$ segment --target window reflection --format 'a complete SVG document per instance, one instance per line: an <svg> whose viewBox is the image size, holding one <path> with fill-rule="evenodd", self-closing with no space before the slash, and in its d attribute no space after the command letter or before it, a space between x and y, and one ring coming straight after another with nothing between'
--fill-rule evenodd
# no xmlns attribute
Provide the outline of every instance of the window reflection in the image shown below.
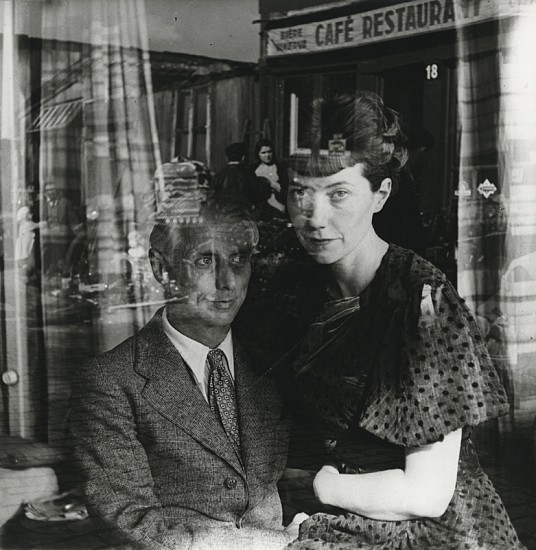
<svg viewBox="0 0 536 550"><path fill-rule="evenodd" d="M531 445L536 411L536 178L534 28L536 12L530 2L495 2L497 14L483 25L461 26L439 36L448 46L432 44L432 35L406 41L408 50L393 51L390 42L349 51L315 53L314 59L279 56L277 63L236 61L222 53L212 58L157 43L166 3L153 10L145 0L20 2L1 0L0 199L1 290L0 355L9 381L15 372L17 383L1 385L0 431L64 447L71 376L79 363L116 345L143 326L165 299L147 260L150 228L158 214L187 216L193 220L210 189L211 177L226 165L225 147L234 142L243 143L248 153L243 164L251 163L258 138L270 138L281 162L304 162L314 149L326 156L341 154L352 146L340 133L341 121L332 113L315 109L315 102L327 91L334 94L368 88L382 94L387 104L401 112L405 123L425 128L435 139L413 184L425 235L422 254L446 273L475 314L510 400L511 414L501 419L489 439L501 444L518 438ZM295 241L286 240L287 218L268 213L261 221L261 234L268 235L268 246L262 240L254 280L262 293ZM259 50L257 27L250 50ZM320 17L317 5L305 19ZM429 45L437 58L427 59Z"/></svg>

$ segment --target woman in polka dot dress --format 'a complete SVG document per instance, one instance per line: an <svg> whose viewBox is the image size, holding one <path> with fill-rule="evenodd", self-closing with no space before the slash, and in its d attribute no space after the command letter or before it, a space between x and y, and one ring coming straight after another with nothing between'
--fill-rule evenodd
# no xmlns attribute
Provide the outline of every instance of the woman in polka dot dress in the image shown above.
<svg viewBox="0 0 536 550"><path fill-rule="evenodd" d="M304 176L296 174L289 186L288 210L301 244L319 265L323 275L320 292L308 296L309 301L321 296L321 306L299 348L293 368L296 391L306 417L314 420L315 431L325 441L326 461L314 478L313 487L316 497L331 513L315 513L301 524L299 538L288 547L294 550L323 549L522 549L499 496L481 468L470 438L471 427L508 412L507 400L474 319L457 292L441 272L414 253L382 241L373 230L372 217L388 199L396 172L406 160L397 114L383 106L381 99L372 93L358 92L356 96L330 98L348 121L347 141L352 149L346 156L319 158ZM311 290L302 280L300 287Z"/></svg>

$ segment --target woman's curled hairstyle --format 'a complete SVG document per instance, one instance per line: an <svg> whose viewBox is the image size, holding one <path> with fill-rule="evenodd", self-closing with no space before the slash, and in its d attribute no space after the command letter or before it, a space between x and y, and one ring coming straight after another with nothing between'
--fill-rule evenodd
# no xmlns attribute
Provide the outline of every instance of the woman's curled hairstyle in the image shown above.
<svg viewBox="0 0 536 550"><path fill-rule="evenodd" d="M400 117L397 112L385 106L382 99L376 93L365 91L358 91L352 94L327 93L314 103L311 129L312 155L306 171L310 176L323 176L362 162L364 166L364 175L369 180L374 191L378 189L383 179L387 177L391 178L396 186L398 172L405 165L407 158L406 140L401 127ZM320 155L319 136L313 129L322 127L319 124L326 113L332 113L337 120L337 129L346 141L348 149L346 155Z"/></svg>

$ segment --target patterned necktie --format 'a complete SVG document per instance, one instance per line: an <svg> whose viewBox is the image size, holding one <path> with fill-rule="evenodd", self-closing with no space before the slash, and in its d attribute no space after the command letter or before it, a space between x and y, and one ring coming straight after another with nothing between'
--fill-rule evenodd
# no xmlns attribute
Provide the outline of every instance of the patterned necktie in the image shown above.
<svg viewBox="0 0 536 550"><path fill-rule="evenodd" d="M240 452L240 443L237 408L234 386L232 379L227 367L227 361L224 352L219 349L215 349L208 352L207 360L211 368L209 379L208 395L210 407L218 416L228 437L235 446L237 451Z"/></svg>

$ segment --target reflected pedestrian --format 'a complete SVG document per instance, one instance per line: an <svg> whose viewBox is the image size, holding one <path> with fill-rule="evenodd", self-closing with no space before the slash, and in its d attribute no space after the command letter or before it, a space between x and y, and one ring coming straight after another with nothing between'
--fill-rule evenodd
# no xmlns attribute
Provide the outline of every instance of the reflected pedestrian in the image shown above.
<svg viewBox="0 0 536 550"><path fill-rule="evenodd" d="M256 143L255 150L256 162L249 168L256 176L265 180L269 183L271 191L269 198L266 202L272 207L282 212L285 212L286 206L286 200L289 182L288 168L285 163L278 161L276 158L273 141L263 138Z"/></svg>
<svg viewBox="0 0 536 550"><path fill-rule="evenodd" d="M235 197L238 201L245 200L251 204L254 204L256 199L255 179L252 175L245 162L247 152L245 145L241 142L235 142L227 146L225 151L228 161L227 165L214 176L211 183L211 190L218 196Z"/></svg>

